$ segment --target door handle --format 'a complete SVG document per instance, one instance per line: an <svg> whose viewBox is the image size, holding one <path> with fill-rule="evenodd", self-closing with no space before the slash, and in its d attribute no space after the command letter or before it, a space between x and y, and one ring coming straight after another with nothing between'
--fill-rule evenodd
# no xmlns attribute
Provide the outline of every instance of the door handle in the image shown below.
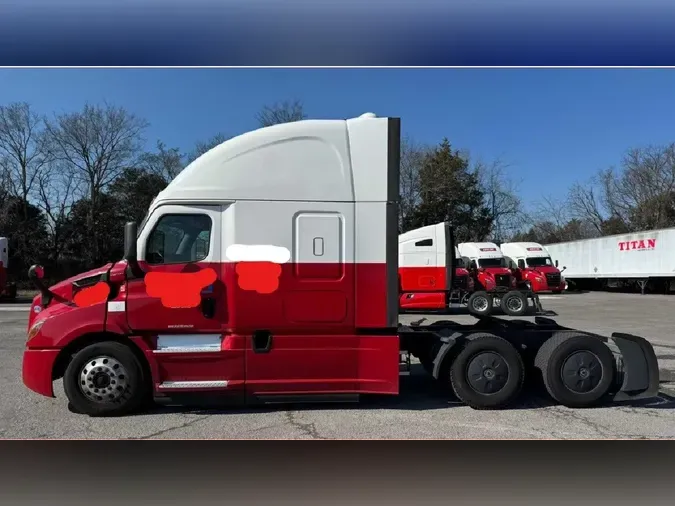
<svg viewBox="0 0 675 506"><path fill-rule="evenodd" d="M206 319L211 319L215 316L216 308L216 299L212 297L202 297L201 304L201 309L203 314Z"/></svg>
<svg viewBox="0 0 675 506"><path fill-rule="evenodd" d="M273 338L271 332L264 330L258 330L253 332L252 337L252 350L256 353L267 353L271 350Z"/></svg>

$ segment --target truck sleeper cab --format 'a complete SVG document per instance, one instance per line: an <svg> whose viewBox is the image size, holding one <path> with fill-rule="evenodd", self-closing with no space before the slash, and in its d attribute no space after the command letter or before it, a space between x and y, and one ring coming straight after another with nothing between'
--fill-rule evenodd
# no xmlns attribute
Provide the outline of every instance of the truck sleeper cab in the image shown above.
<svg viewBox="0 0 675 506"><path fill-rule="evenodd" d="M465 304L473 288L473 281L463 264L456 247L448 249L447 239L452 232L448 223L440 223L409 231L399 235L400 310L439 310L446 309L454 304ZM453 276L448 280L448 269L454 269Z"/></svg>
<svg viewBox="0 0 675 506"><path fill-rule="evenodd" d="M549 320L521 323L482 317L476 325L399 326L398 321L398 220L400 121L368 115L348 120L309 120L263 128L226 141L191 163L155 198L140 229L132 222L125 227L125 258L46 288L43 268L33 265L28 274L40 291L31 304L22 370L24 385L41 395L54 397L53 380L61 378L72 411L93 416L125 415L142 409L151 400L183 403L188 398L234 398L252 403L297 400L356 400L360 394L398 394L400 373L409 372L411 356L417 357L430 374L473 408L497 408L509 405L520 395L526 370L541 370L548 393L561 404L587 407L610 397L616 399L653 397L658 389L658 369L653 348L639 336L615 335L612 349L607 339L561 327ZM566 359L575 354L584 354L583 367ZM455 252L451 233L448 251ZM447 269L450 287L454 269Z"/></svg>
<svg viewBox="0 0 675 506"><path fill-rule="evenodd" d="M464 263L468 268L470 274L474 280L476 291L468 303L470 311L476 314L486 315L490 313L495 305L500 306L503 312L511 316L522 316L528 311L528 298L532 298L535 308L539 309L538 299L533 294L518 290L515 276L507 266L506 261L500 249L496 244L489 242L467 242L458 244L458 249Z"/></svg>
<svg viewBox="0 0 675 506"><path fill-rule="evenodd" d="M529 242L515 242L511 243L501 243L500 248L507 261L507 265L515 272L516 279L518 286L530 289L536 293L543 293L547 292L560 293L565 289L565 282L561 272L552 260L547 250L541 244Z"/></svg>

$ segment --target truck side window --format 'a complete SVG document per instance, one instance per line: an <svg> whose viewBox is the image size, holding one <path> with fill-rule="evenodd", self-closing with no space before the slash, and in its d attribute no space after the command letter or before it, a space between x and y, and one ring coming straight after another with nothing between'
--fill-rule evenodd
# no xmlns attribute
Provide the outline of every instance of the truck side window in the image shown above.
<svg viewBox="0 0 675 506"><path fill-rule="evenodd" d="M433 246L433 240L431 239L423 239L425 240L417 241L415 244L416 247L424 247Z"/></svg>
<svg viewBox="0 0 675 506"><path fill-rule="evenodd" d="M198 262L207 257L209 252L212 222L208 215L198 214L186 214L182 215L165 215L160 218L148 238L146 252L146 261L151 264L168 264Z"/></svg>

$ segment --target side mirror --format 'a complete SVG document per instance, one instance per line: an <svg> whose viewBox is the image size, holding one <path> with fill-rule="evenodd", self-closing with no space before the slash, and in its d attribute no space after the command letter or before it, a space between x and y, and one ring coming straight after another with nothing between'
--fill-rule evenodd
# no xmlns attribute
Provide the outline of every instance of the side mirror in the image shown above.
<svg viewBox="0 0 675 506"><path fill-rule="evenodd" d="M54 295L43 283L44 275L44 270L42 266L38 265L33 265L29 268L28 275L29 278L40 292L42 296L41 304L44 307L48 306L52 299Z"/></svg>
<svg viewBox="0 0 675 506"><path fill-rule="evenodd" d="M124 229L124 260L126 260L128 265L127 270L127 275L128 279L131 279L143 277L144 274L138 263L137 254L137 238L138 234L137 227L138 227L136 222L126 222Z"/></svg>
<svg viewBox="0 0 675 506"><path fill-rule="evenodd" d="M124 259L130 262L137 262L137 226L136 222L126 222L124 229Z"/></svg>

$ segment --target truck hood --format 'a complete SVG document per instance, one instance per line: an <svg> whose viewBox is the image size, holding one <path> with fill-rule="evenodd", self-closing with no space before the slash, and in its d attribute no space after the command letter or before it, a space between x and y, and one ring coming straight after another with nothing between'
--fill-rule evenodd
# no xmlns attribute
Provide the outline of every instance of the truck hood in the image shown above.
<svg viewBox="0 0 675 506"><path fill-rule="evenodd" d="M527 270L532 272L536 272L541 274L545 274L549 273L551 274L555 274L559 273L559 271L556 267L550 266L540 266L536 267L528 267Z"/></svg>
<svg viewBox="0 0 675 506"><path fill-rule="evenodd" d="M113 267L114 263L109 263L105 265L76 275L62 281L50 287L50 290L60 295L64 295L61 292L62 290L67 288L69 290L72 283L92 277L99 276L110 270Z"/></svg>
<svg viewBox="0 0 675 506"><path fill-rule="evenodd" d="M503 267L486 267L488 268L483 268L483 272L487 273L493 276L498 275L511 275L512 273L509 268Z"/></svg>

